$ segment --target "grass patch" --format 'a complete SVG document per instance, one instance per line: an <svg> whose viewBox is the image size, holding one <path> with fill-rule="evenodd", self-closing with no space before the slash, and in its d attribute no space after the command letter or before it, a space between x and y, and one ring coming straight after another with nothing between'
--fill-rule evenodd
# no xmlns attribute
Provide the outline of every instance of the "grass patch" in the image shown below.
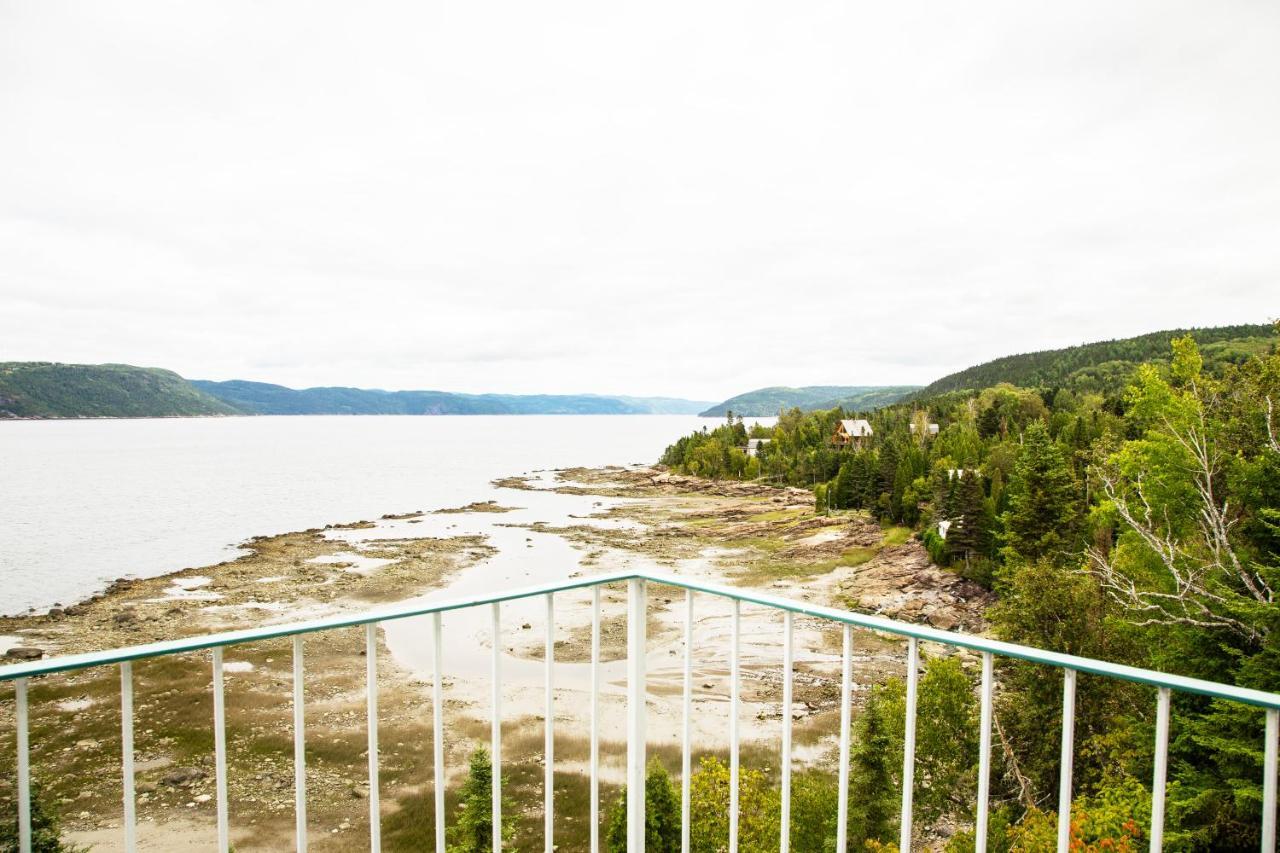
<svg viewBox="0 0 1280 853"><path fill-rule="evenodd" d="M912 537L913 532L910 528L898 526L894 526L885 530L883 534L882 546L895 546L904 544Z"/></svg>
<svg viewBox="0 0 1280 853"><path fill-rule="evenodd" d="M794 509L786 509L770 511L749 516L748 520L754 522L794 521L810 513L807 509Z"/></svg>
<svg viewBox="0 0 1280 853"><path fill-rule="evenodd" d="M852 547L845 550L841 556L836 560L834 565L846 567L854 567L862 565L868 562L876 556L879 552L879 548L865 547Z"/></svg>

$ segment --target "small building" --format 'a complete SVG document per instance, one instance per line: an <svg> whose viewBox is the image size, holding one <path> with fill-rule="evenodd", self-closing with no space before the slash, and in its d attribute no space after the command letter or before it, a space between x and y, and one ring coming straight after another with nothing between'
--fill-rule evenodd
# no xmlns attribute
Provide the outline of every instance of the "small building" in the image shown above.
<svg viewBox="0 0 1280 853"><path fill-rule="evenodd" d="M838 423L836 432L832 440L833 445L842 448L862 448L867 444L874 433L869 421L865 419L844 419Z"/></svg>
<svg viewBox="0 0 1280 853"><path fill-rule="evenodd" d="M745 452L748 457L756 457L763 446L771 441L771 439L754 438L748 440L747 446Z"/></svg>
<svg viewBox="0 0 1280 853"><path fill-rule="evenodd" d="M939 424L935 423L928 423L926 429L926 434L930 436L938 436L940 429ZM910 432L913 435L917 434L918 427L916 423L912 422L909 426Z"/></svg>

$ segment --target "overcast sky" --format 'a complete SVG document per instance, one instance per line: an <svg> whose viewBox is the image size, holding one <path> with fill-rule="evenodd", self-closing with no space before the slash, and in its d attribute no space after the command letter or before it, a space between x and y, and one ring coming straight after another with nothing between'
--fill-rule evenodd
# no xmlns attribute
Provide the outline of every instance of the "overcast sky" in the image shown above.
<svg viewBox="0 0 1280 853"><path fill-rule="evenodd" d="M1280 3L1259 2L882 3L545 0L385 3L0 0L0 360L108 361L171 367L187 377L470 391L666 394L716 399L766 384L918 384L991 357L1179 326L1264 321L1280 313Z"/></svg>

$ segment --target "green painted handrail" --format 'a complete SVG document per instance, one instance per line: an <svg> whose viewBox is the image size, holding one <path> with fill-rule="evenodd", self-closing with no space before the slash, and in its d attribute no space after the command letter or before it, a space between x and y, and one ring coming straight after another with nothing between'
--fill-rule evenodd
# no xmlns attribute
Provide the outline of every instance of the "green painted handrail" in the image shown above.
<svg viewBox="0 0 1280 853"><path fill-rule="evenodd" d="M625 571L572 579L494 594L371 610L365 612L120 648L112 650L64 656L0 667L0 681L5 681L212 648L457 610L635 579L685 589L895 635L960 648L1172 690L1203 695L1271 709L1280 709L1280 694L1044 650L960 632L953 632L878 616L816 605L748 590L667 574L642 571Z"/></svg>

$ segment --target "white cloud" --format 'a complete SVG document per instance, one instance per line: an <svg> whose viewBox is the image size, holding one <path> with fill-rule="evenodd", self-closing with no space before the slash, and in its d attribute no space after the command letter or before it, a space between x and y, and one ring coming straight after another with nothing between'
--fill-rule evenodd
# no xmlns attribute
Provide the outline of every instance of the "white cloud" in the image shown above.
<svg viewBox="0 0 1280 853"><path fill-rule="evenodd" d="M631 7L567 0L539 3L400 4L107 2L86 4L0 2L0 358L168 365L191 377L482 391L660 393L719 398L764 384L923 382L987 357L1181 325L1261 321L1276 313L1280 256L1280 110L1280 8L1265 3L1087 2L1055 6L1009 2L927 6L660 2Z"/></svg>

